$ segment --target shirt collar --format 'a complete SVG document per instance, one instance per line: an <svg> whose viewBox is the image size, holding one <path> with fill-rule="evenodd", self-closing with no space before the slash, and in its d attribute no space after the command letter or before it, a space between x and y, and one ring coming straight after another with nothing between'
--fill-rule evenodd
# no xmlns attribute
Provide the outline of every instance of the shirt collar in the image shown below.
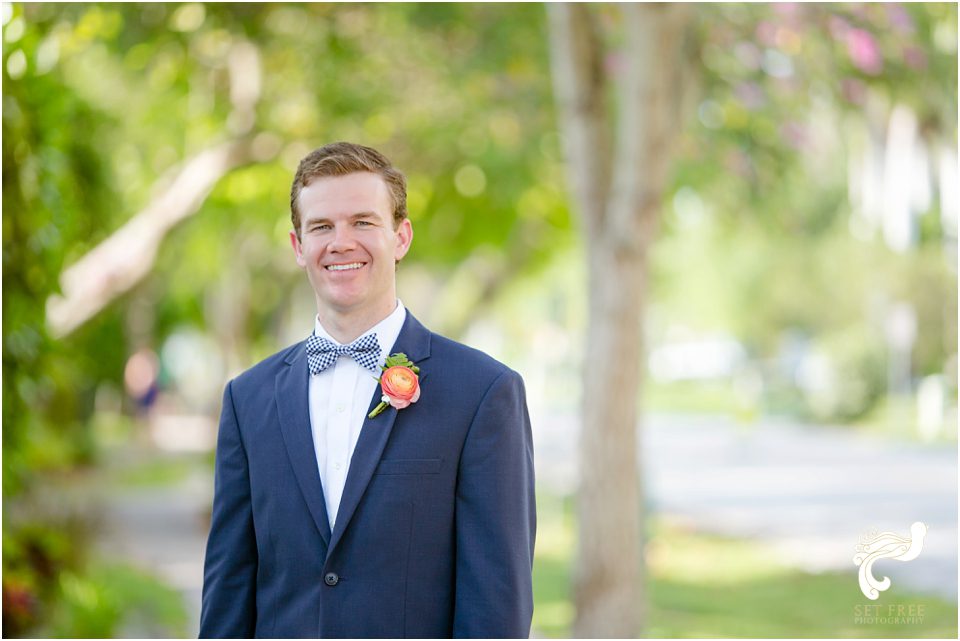
<svg viewBox="0 0 960 641"><path fill-rule="evenodd" d="M400 299L397 299L395 308L388 316L360 335L357 339L369 334L376 334L381 348L381 363L384 361L397 339L404 323L406 315L405 307ZM315 320L314 334L330 341L337 345L343 345L335 339L324 329L317 316Z"/></svg>

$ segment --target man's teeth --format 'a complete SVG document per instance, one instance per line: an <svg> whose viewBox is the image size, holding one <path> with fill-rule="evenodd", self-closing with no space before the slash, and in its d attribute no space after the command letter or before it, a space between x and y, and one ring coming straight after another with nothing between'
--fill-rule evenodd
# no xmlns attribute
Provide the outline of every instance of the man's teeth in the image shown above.
<svg viewBox="0 0 960 641"><path fill-rule="evenodd" d="M363 264L358 262L356 263L347 264L341 265L328 265L325 269L332 271L340 271L354 269L359 269Z"/></svg>

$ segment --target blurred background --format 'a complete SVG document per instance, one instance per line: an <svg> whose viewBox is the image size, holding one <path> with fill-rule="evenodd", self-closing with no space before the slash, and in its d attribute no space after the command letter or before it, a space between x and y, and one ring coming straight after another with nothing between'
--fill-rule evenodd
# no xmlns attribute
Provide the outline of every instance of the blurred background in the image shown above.
<svg viewBox="0 0 960 641"><path fill-rule="evenodd" d="M577 616L575 577L585 338L591 316L586 275L591 243L571 194L564 132L550 72L561 47L542 4L4 4L3 29L3 636L196 636L220 394L228 378L312 331L315 300L289 249L289 186L299 158L322 143L346 139L380 148L407 174L415 243L398 272L400 298L430 328L484 350L523 374L534 428L539 508L533 636L571 636ZM642 531L642 629L652 637L957 637L957 9L955 4L751 5L696 5L683 19L689 104L669 153L644 292L644 312L637 458L645 509ZM930 527L917 560L876 566L894 582L879 602L925 606L921 623L858 623L853 607L864 604L852 558L859 538L873 529L906 535L915 520ZM603 41L602 72L614 88L630 66L630 38L619 6L590 7Z"/></svg>

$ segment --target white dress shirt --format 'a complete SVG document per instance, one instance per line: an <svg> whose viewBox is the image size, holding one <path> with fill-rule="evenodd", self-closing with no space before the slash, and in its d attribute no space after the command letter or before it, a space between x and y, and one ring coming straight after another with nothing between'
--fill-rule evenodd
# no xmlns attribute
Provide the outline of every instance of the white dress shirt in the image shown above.
<svg viewBox="0 0 960 641"><path fill-rule="evenodd" d="M351 459L365 419L370 401L379 385L374 374L359 365L352 357L341 355L333 365L318 374L309 376L309 412L315 452L322 484L330 528L334 527ZM404 305L398 299L396 308L391 314L360 336L376 333L381 351L377 367L383 366L401 330L406 314ZM328 334L316 317L314 334L338 345L342 345Z"/></svg>

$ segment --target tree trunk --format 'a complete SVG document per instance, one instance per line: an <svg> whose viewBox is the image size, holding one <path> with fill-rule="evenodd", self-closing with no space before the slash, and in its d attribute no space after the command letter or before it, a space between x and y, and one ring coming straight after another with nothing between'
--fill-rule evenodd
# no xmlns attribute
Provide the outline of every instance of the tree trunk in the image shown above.
<svg viewBox="0 0 960 641"><path fill-rule="evenodd" d="M642 256L636 252L618 251L612 238L604 247L595 247L589 254L590 311L586 360L583 375L583 422L580 439L580 488L578 498L579 544L575 574L575 601L578 607L573 636L596 638L634 637L642 625L643 581L640 540L642 517L636 441L637 393L640 368L640 320L644 277Z"/></svg>
<svg viewBox="0 0 960 641"><path fill-rule="evenodd" d="M646 290L648 249L656 234L662 195L672 158L672 148L684 106L686 8L669 5L622 5L621 10L625 29L624 64L619 90L618 118L614 124L605 105L607 79L603 70L603 40L590 7L580 4L552 4L549 8L554 83L574 200L581 214L588 255L589 315L587 350L583 376L583 421L580 440L579 536L575 580L576 613L574 636L596 638L633 637L641 633L645 617L645 585L642 559L643 495L638 458L637 413L643 359L642 324ZM609 140L617 141L612 154Z"/></svg>

